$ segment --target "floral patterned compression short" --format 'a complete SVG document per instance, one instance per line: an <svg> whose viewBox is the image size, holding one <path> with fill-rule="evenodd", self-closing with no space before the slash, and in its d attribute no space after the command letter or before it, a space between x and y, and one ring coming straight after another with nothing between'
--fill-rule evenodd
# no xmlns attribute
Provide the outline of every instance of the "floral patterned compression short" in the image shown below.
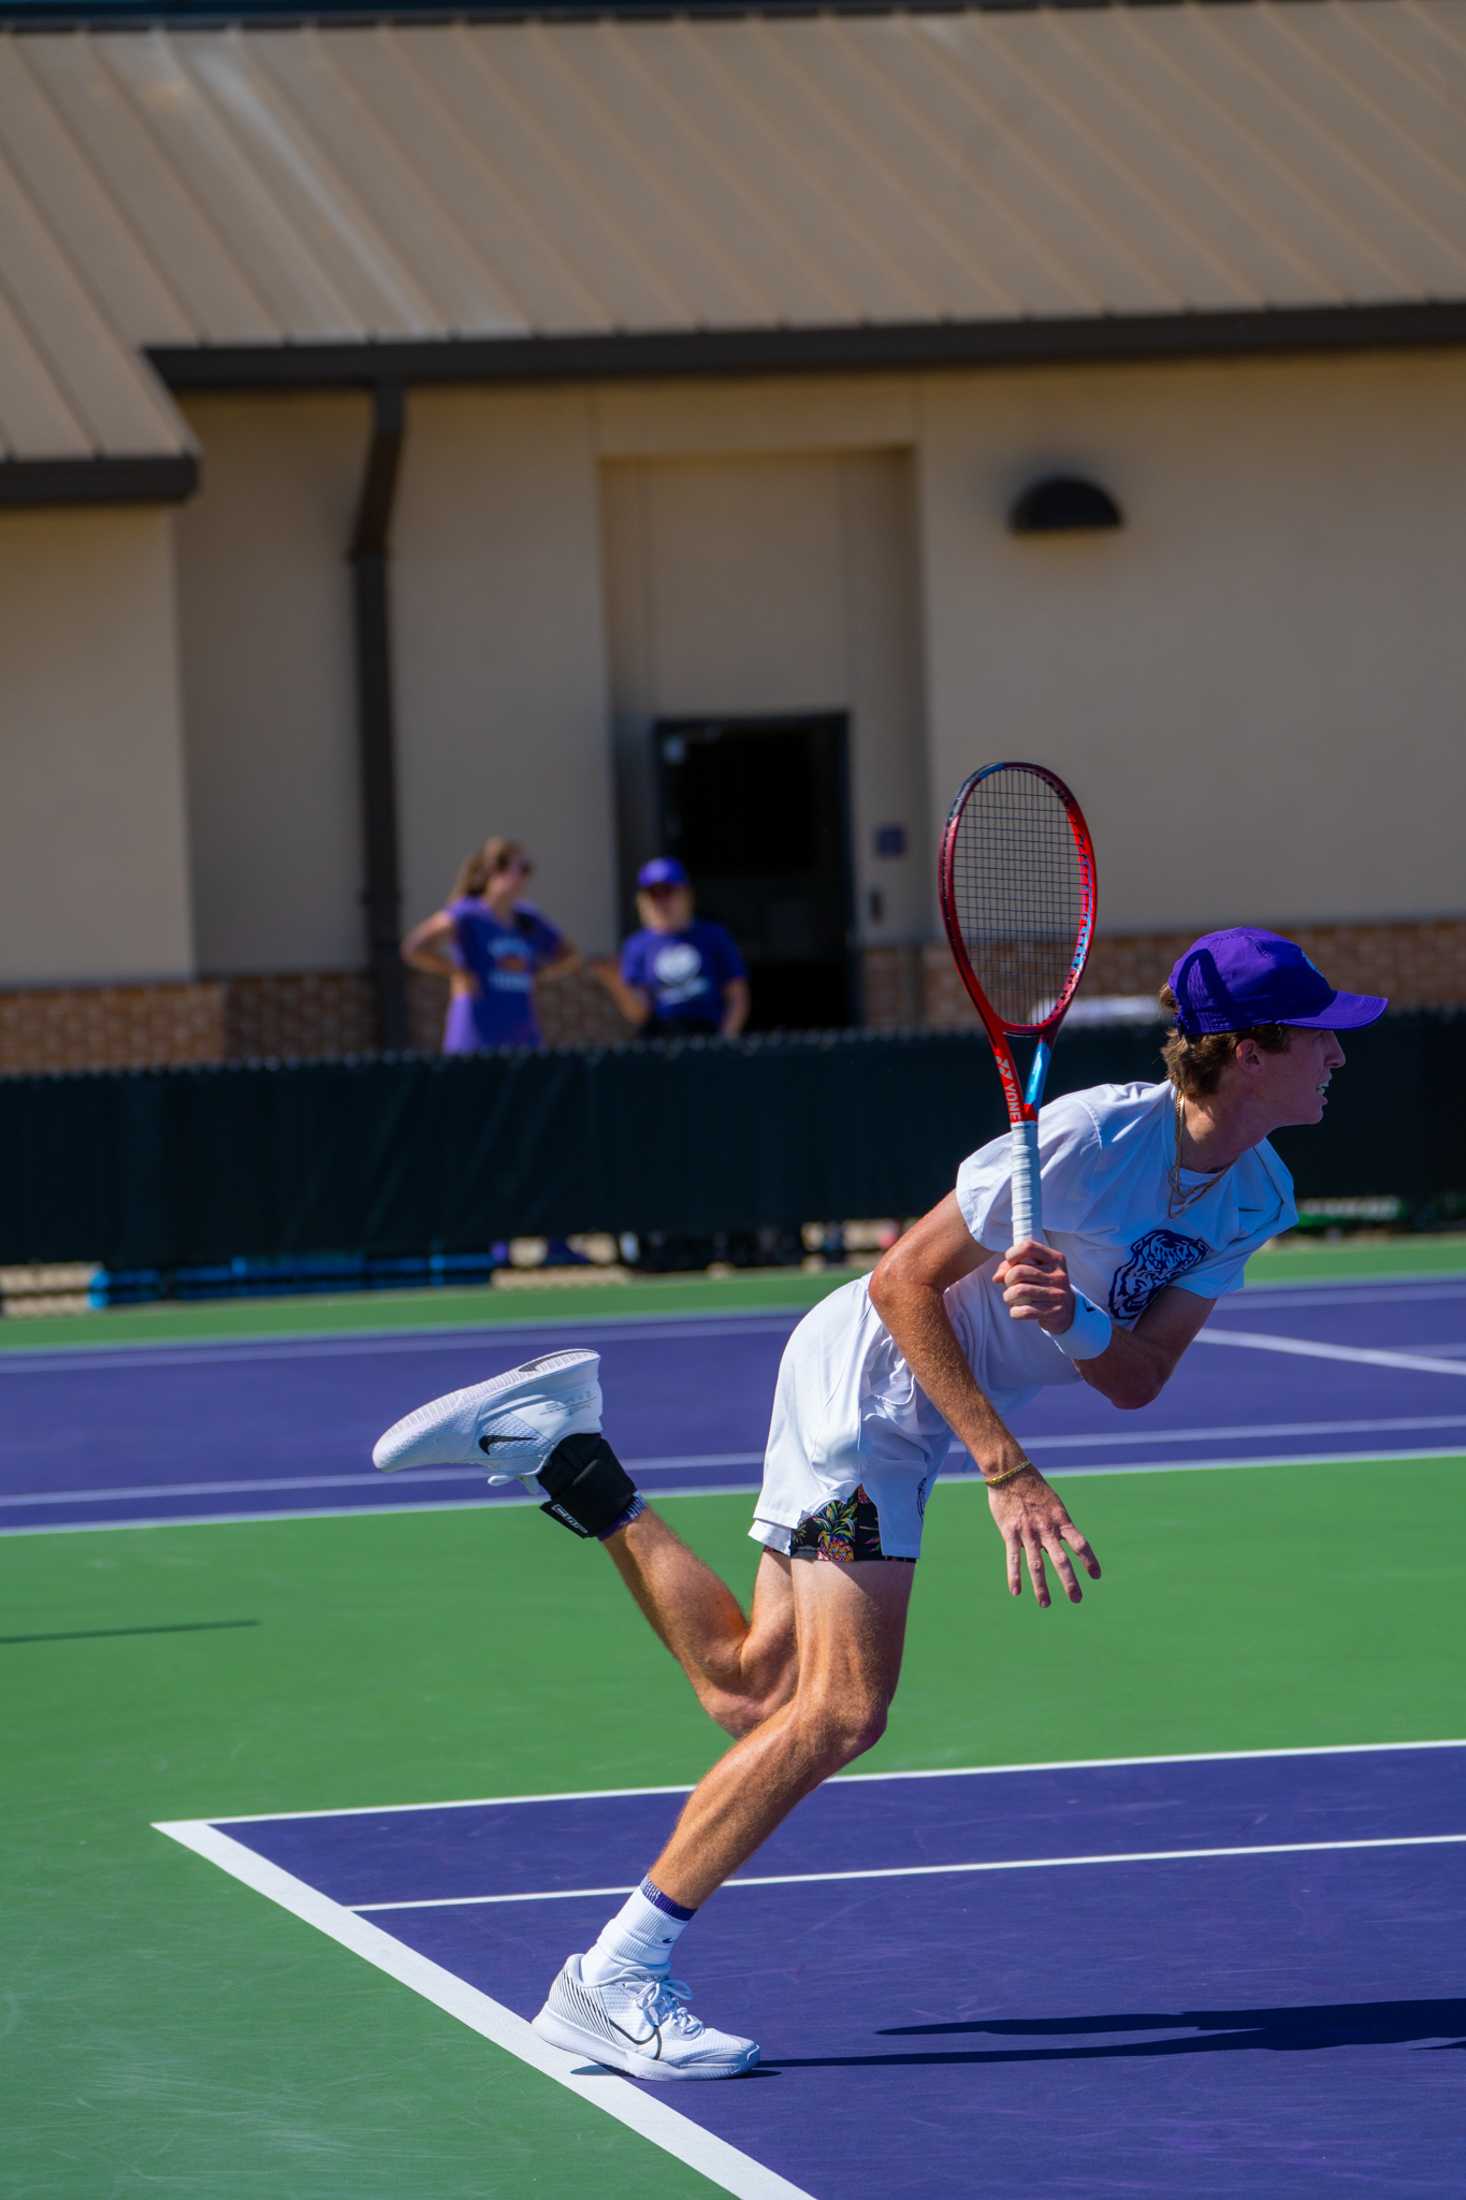
<svg viewBox="0 0 1466 2200"><path fill-rule="evenodd" d="M883 1560L894 1563L915 1564L914 1558L900 1558L882 1549L878 1510L862 1485L849 1496L834 1499L809 1516L793 1531L789 1547L790 1559L822 1561L845 1565L858 1561Z"/></svg>

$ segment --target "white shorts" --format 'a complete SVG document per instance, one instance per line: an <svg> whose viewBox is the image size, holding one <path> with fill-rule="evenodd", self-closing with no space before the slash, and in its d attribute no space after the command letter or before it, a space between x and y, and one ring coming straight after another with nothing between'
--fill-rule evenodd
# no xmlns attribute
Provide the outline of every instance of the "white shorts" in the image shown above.
<svg viewBox="0 0 1466 2200"><path fill-rule="evenodd" d="M891 1401L881 1391L897 1356L871 1304L862 1278L833 1292L804 1317L787 1342L777 1378L761 1488L750 1535L768 1548L788 1553L794 1532L815 1513L862 1488L877 1510L882 1556L913 1561L919 1554L926 1503L952 1438L924 1398L924 1426L908 1411L904 1428L893 1421Z"/></svg>

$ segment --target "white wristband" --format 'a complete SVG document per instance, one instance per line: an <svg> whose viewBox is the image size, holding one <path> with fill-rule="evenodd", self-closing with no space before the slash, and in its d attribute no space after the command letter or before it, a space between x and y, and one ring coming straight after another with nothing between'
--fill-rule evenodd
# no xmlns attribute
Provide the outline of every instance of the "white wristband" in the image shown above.
<svg viewBox="0 0 1466 2200"><path fill-rule="evenodd" d="M1097 1357L1107 1349L1113 1337L1113 1324L1110 1316L1095 1305L1082 1292L1074 1290L1075 1313L1070 1327L1061 1334L1050 1333L1052 1343L1073 1362L1086 1361Z"/></svg>

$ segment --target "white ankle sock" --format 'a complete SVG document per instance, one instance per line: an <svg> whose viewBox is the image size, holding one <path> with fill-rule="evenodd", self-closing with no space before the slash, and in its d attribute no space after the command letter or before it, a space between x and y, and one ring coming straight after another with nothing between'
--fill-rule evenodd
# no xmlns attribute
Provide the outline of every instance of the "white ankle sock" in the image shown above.
<svg viewBox="0 0 1466 2200"><path fill-rule="evenodd" d="M630 1895L620 1911L603 1928L595 1943L582 1959L582 1975L592 1986L629 1965L661 1970L669 1968L673 1949L695 1911L673 1902L648 1879Z"/></svg>

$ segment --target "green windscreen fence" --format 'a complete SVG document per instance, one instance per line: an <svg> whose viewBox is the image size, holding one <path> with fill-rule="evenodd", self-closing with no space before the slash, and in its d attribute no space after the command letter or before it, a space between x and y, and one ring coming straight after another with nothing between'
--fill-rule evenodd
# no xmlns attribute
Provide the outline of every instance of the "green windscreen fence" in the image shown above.
<svg viewBox="0 0 1466 2200"><path fill-rule="evenodd" d="M474 1251L493 1239L590 1231L715 1231L919 1213L950 1188L960 1158L1006 1125L987 1044L978 1035L835 1033L461 1058L404 1057L0 1079L0 1140L7 1186L0 1198L0 1261L13 1264L96 1260L114 1268L168 1269L234 1258L282 1258L331 1248L384 1257ZM1402 1014L1352 1038L1322 1126L1278 1137L1304 1200L1394 1196L1416 1220L1453 1211L1466 1189L1466 1014ZM1053 1091L1157 1076L1159 1027L1079 1028L1059 1038Z"/></svg>

